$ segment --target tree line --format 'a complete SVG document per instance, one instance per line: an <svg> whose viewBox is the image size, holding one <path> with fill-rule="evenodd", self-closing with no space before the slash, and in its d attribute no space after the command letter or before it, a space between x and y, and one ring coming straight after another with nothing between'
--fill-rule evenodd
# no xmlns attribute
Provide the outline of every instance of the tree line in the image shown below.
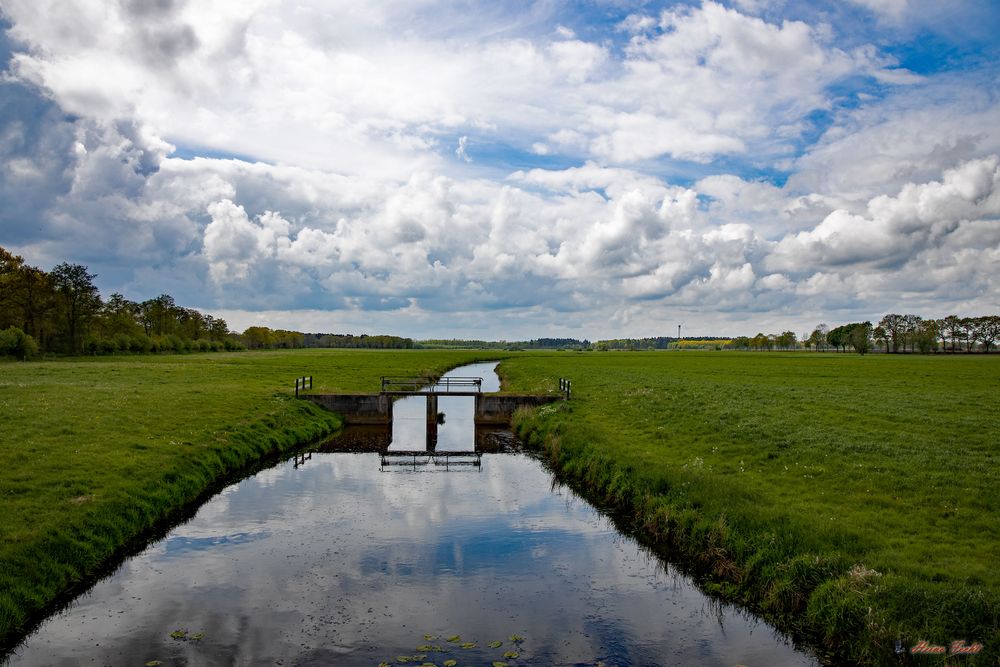
<svg viewBox="0 0 1000 667"><path fill-rule="evenodd" d="M336 348L361 349L413 349L414 341L409 338L387 335L307 333L257 326L253 326L246 329L241 336L241 340L248 349Z"/></svg>
<svg viewBox="0 0 1000 667"><path fill-rule="evenodd" d="M107 354L297 348L351 348L394 349L414 347L414 340L397 336L306 333L251 325L242 333L231 332L224 319L178 305L170 295L164 294L141 302L131 301L118 292L104 300L93 280L97 277L85 265L61 263L48 272L27 264L23 259L0 246L0 356L27 358L40 354Z"/></svg>
<svg viewBox="0 0 1000 667"><path fill-rule="evenodd" d="M874 326L870 321L849 323L831 329L825 324L820 324L810 333L799 339L794 332L786 331L779 334L758 334L753 337L740 336L734 339L727 347L731 349L774 350L812 349L818 351L832 350L845 352L851 350L863 355L876 349L888 353L990 353L1000 338L1000 316L992 315L973 317L962 317L951 315L938 319L926 318L913 314L891 314L886 315Z"/></svg>
<svg viewBox="0 0 1000 667"><path fill-rule="evenodd" d="M95 275L85 265L61 263L48 272L27 264L23 259L0 247L0 354L27 358L37 353L106 354L118 352L205 351L243 348L239 337L231 333L225 320L176 304L173 298L166 294L141 302L131 301L118 292L104 300L94 282Z"/></svg>

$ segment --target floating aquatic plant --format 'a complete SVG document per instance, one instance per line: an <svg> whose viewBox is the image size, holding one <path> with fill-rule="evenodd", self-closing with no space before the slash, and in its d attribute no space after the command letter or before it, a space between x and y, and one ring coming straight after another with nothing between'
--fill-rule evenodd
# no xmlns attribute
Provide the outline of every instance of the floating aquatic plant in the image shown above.
<svg viewBox="0 0 1000 667"><path fill-rule="evenodd" d="M461 636L457 635L447 638L447 642L457 643L461 642Z"/></svg>
<svg viewBox="0 0 1000 667"><path fill-rule="evenodd" d="M514 634L509 637L510 641L516 644L520 643L524 641L524 638L518 635Z"/></svg>
<svg viewBox="0 0 1000 667"><path fill-rule="evenodd" d="M508 651L503 654L504 659L516 659L519 657L519 653L516 651Z"/></svg>
<svg viewBox="0 0 1000 667"><path fill-rule="evenodd" d="M162 663L161 661L157 660L151 660L144 663L146 667L158 667L163 664Z"/></svg>
<svg viewBox="0 0 1000 667"><path fill-rule="evenodd" d="M204 633L199 632L194 634L189 637L191 640L198 641L204 638Z"/></svg>
<svg viewBox="0 0 1000 667"><path fill-rule="evenodd" d="M391 667L390 663L384 661L379 663L378 667Z"/></svg>
<svg viewBox="0 0 1000 667"><path fill-rule="evenodd" d="M499 640L494 640L496 641L490 642L488 646L491 648L498 648L502 646L503 642Z"/></svg>
<svg viewBox="0 0 1000 667"><path fill-rule="evenodd" d="M408 663L412 661L412 656L407 656L400 655L395 657L395 662L400 664L404 664Z"/></svg>
<svg viewBox="0 0 1000 667"><path fill-rule="evenodd" d="M501 661L493 661L492 663L492 667L508 667L508 663Z"/></svg>
<svg viewBox="0 0 1000 667"><path fill-rule="evenodd" d="M438 635L426 634L423 637L425 641L432 641L438 639Z"/></svg>
<svg viewBox="0 0 1000 667"><path fill-rule="evenodd" d="M460 645L461 648L466 649L476 648L477 646L476 642L465 642Z"/></svg>
<svg viewBox="0 0 1000 667"><path fill-rule="evenodd" d="M428 644L424 644L417 647L416 646L416 650L421 651L432 651L434 647L433 646Z"/></svg>
<svg viewBox="0 0 1000 667"><path fill-rule="evenodd" d="M448 659L443 662L443 666L446 667L454 667L458 664L457 660L452 659Z"/></svg>
<svg viewBox="0 0 1000 667"><path fill-rule="evenodd" d="M187 638L188 631L185 629L178 629L170 633L170 637L178 640Z"/></svg>

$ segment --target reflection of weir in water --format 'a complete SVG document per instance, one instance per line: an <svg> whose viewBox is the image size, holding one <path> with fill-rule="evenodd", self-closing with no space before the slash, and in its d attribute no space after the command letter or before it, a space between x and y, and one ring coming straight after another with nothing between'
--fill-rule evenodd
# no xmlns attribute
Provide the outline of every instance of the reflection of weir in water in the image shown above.
<svg viewBox="0 0 1000 667"><path fill-rule="evenodd" d="M337 436L321 444L316 451L328 453L339 452L351 452L388 453L393 440L393 424L385 425L366 425L348 426ZM509 429L487 425L475 425L471 440L473 444L472 453L502 453L519 451L519 444ZM435 444L430 443L430 434L428 429L426 452L435 452ZM438 454L453 455L461 452L447 451Z"/></svg>

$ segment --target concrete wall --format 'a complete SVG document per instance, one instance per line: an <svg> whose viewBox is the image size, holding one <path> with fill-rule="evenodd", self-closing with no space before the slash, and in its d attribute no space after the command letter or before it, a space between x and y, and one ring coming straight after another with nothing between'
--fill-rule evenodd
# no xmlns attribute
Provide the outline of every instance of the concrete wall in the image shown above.
<svg viewBox="0 0 1000 667"><path fill-rule="evenodd" d="M348 395L344 394L308 394L302 397L334 412L342 414L348 424L391 424L393 414L391 397L379 394Z"/></svg>
<svg viewBox="0 0 1000 667"><path fill-rule="evenodd" d="M516 395L501 395L481 394L476 397L475 406L475 424L486 424L509 425L514 412L518 407L525 406L532 407L562 400L562 396Z"/></svg>

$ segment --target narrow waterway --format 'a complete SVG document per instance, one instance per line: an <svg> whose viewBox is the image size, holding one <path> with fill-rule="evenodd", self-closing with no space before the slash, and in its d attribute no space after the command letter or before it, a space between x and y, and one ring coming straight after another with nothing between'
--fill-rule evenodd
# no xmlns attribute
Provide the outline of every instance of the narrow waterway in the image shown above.
<svg viewBox="0 0 1000 667"><path fill-rule="evenodd" d="M815 659L797 650L765 623L706 597L686 578L654 557L573 492L558 485L539 460L524 453L483 454L481 465L385 466L379 453L313 453L307 460L290 459L231 486L207 502L194 517L122 565L66 609L43 623L9 659L10 665L362 665L397 664L520 665L815 665ZM438 405L445 418L437 433L437 451L472 450L472 399L445 398ZM396 403L392 449L423 449L426 436L425 399L411 398ZM497 388L492 365L458 368L454 375L485 377L484 390Z"/></svg>

